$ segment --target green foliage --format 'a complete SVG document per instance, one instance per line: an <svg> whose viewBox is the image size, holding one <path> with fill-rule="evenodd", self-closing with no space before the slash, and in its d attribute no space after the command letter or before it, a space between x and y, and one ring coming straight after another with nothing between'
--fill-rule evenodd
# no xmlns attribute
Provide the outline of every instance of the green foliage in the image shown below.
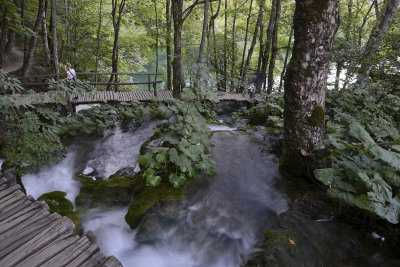
<svg viewBox="0 0 400 267"><path fill-rule="evenodd" d="M206 120L202 117L194 104L171 99L166 102L170 105L169 111L165 110L161 115L164 114L166 119L173 116L169 121L155 128L155 136L160 136L162 141L162 145L158 147L151 147L142 155L138 159L139 164L144 171L147 186L158 186L161 182L163 177L167 177L176 189L186 183L187 179L192 178L196 178L201 170L209 174L213 173L216 164L206 154L206 149L212 145L208 139L211 132L206 125Z"/></svg>
<svg viewBox="0 0 400 267"><path fill-rule="evenodd" d="M398 108L400 101L395 102L392 106L388 107L377 100L374 94L366 90L351 92L342 92L339 97L336 92L329 96L328 104L333 107L331 115L334 119L327 124L329 134L325 145L333 149L332 154L332 168L316 170L315 174L316 178L329 187L327 195L348 205L355 206L374 213L392 223L399 223L400 205L400 197L398 193L400 188L400 154L398 148L400 137L398 129L399 124L393 118L392 110ZM387 98L400 100L397 96L388 94Z"/></svg>

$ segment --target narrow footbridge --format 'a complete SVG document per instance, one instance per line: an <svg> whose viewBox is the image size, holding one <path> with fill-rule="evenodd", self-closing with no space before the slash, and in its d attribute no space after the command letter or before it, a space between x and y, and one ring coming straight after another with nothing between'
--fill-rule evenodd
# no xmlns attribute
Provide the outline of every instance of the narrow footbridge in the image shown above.
<svg viewBox="0 0 400 267"><path fill-rule="evenodd" d="M16 185L9 187L5 178L0 178L0 266L4 267L13 266L24 266L28 267L39 266L43 267L62 266L102 266L113 267L122 266L120 262L113 256L107 258L100 250L98 246L92 243L85 237L80 237L73 233L74 225L71 220L56 213L50 214L48 205L43 201L36 201L30 196L26 196L21 190L20 186Z"/></svg>
<svg viewBox="0 0 400 267"><path fill-rule="evenodd" d="M128 102L136 100L139 101L149 101L152 99L158 99L162 101L168 99L173 98L172 91L159 91L156 97L152 91L133 91L125 92L103 91L98 91L93 93L84 93L63 95L68 98L69 102L74 105L85 104L111 102ZM14 96L14 100L19 105L51 104L56 102L57 97L57 93L50 92L48 93L30 95L18 95ZM223 92L216 92L215 95L220 101L235 101L239 102L246 101L255 101L259 102L264 100L258 95L251 97L247 94L234 94Z"/></svg>

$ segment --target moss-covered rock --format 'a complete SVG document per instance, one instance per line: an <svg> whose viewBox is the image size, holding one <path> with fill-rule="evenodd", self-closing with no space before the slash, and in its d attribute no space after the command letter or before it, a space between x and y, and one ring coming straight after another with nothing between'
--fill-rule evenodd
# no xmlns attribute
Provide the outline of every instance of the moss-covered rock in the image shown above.
<svg viewBox="0 0 400 267"><path fill-rule="evenodd" d="M56 212L62 216L65 216L69 218L75 225L75 227L74 232L79 234L81 231L81 222L80 220L77 212L73 211L73 204L69 200L65 198L66 194L65 192L59 191L54 191L52 192L46 193L41 195L38 199L39 200L43 200L47 203L48 207L49 205L50 213Z"/></svg>
<svg viewBox="0 0 400 267"><path fill-rule="evenodd" d="M167 181L162 181L158 186L154 187L148 187L142 192L134 198L133 202L129 206L128 212L125 217L126 222L130 225L131 228L136 228L145 213L151 208L158 203L169 200L181 200L185 198L185 194L186 186L182 186L179 188L175 188Z"/></svg>
<svg viewBox="0 0 400 267"><path fill-rule="evenodd" d="M84 182L81 187L80 192L75 201L77 207L82 208L107 207L114 206L127 206L131 201L131 195L139 192L144 189L144 181L142 176L139 173L138 175L125 177L121 176L113 176L108 180L94 180L90 178L86 178L81 174L78 179Z"/></svg>

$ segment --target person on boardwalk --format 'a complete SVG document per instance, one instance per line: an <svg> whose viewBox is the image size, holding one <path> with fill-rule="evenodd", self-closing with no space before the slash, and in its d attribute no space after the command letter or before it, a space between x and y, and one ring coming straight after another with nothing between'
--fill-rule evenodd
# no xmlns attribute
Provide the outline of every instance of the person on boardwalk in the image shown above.
<svg viewBox="0 0 400 267"><path fill-rule="evenodd" d="M63 81L66 80L70 81L71 80L76 80L76 73L74 69L72 68L70 63L66 63L67 71L66 70L67 77L63 79Z"/></svg>

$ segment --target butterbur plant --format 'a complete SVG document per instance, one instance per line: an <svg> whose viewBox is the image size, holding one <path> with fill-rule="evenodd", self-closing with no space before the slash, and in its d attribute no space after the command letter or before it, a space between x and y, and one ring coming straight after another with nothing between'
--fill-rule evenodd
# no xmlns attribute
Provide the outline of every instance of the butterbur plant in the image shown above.
<svg viewBox="0 0 400 267"><path fill-rule="evenodd" d="M195 104L183 102L175 99L171 99L166 101L169 106L170 112L165 112L165 114L173 114L169 121L155 128L155 135L161 138L161 146L149 148L147 152L139 157L138 161L144 172L147 186L158 186L163 179L167 179L176 188L182 186L191 178L197 178L201 170L208 174L213 174L215 166L215 164L206 153L208 148L212 145L209 140L210 131L206 124L205 120L198 111Z"/></svg>

